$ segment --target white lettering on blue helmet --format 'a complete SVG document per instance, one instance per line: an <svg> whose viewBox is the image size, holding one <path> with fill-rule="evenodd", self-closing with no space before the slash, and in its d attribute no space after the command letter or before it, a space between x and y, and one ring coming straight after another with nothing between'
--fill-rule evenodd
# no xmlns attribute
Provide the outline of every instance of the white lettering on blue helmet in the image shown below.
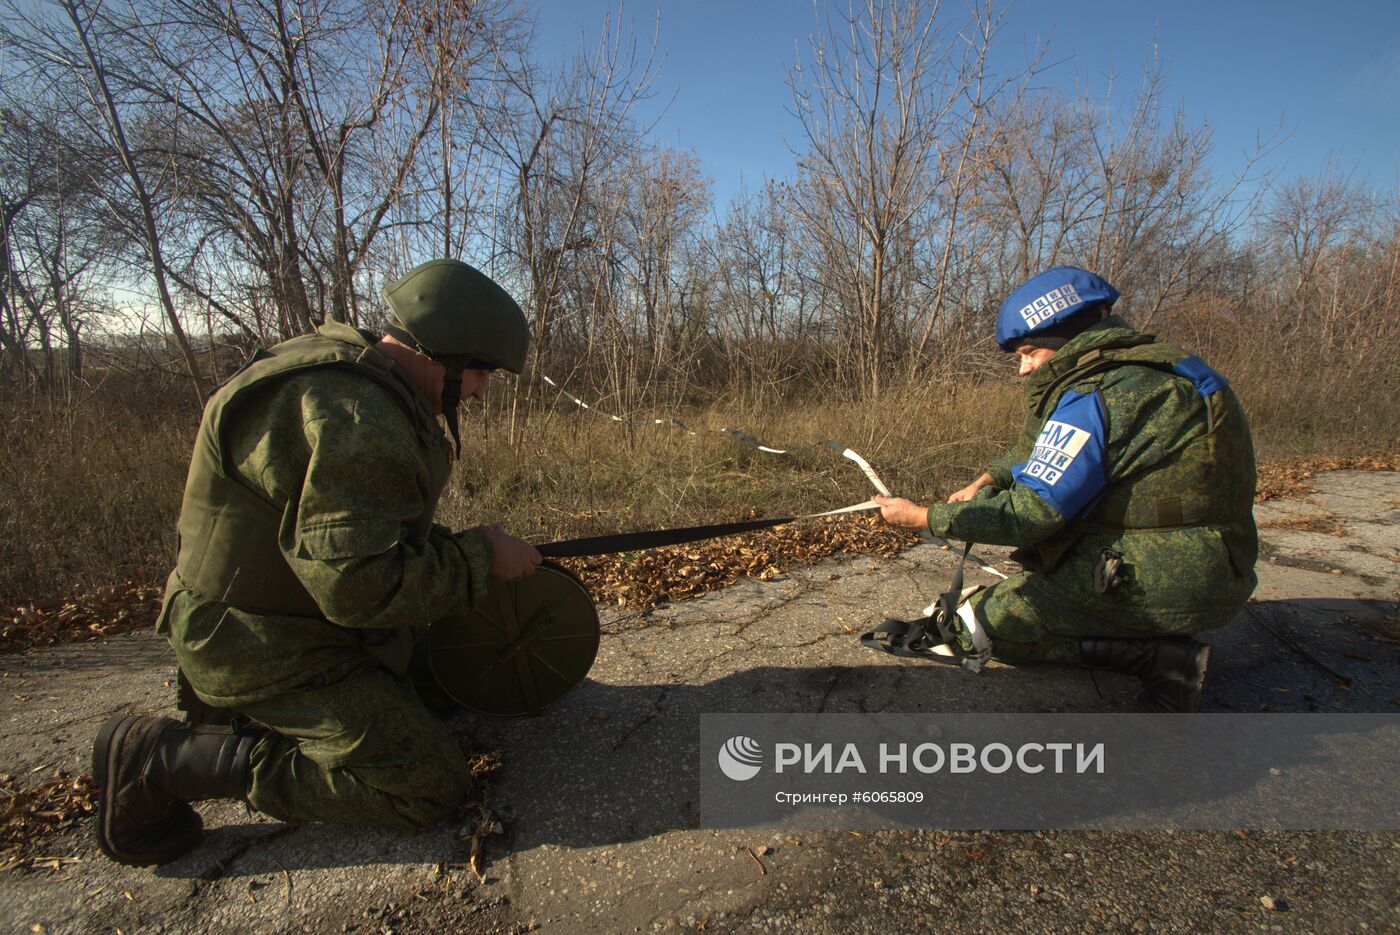
<svg viewBox="0 0 1400 935"><path fill-rule="evenodd" d="M1062 312L1072 305L1082 305L1083 301L1071 283L1066 283L1040 296L1020 309L1019 313L1025 322L1028 329L1032 329L1053 316L1056 312Z"/></svg>
<svg viewBox="0 0 1400 935"><path fill-rule="evenodd" d="M1036 275L1014 290L1000 306L997 323L997 344L1005 351L1012 351L1020 339L1065 320L1082 309L1101 304L1111 306L1119 297L1118 290L1094 273L1073 266L1059 266Z"/></svg>

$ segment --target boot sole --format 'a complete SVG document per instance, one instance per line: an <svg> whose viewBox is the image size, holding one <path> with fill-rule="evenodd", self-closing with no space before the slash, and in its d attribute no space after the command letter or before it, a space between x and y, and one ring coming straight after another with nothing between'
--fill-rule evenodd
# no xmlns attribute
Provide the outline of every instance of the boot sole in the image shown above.
<svg viewBox="0 0 1400 935"><path fill-rule="evenodd" d="M129 715L118 715L108 720L101 729L94 743L92 759L92 772L94 781L99 787L95 832L100 849L111 859L120 863L140 865L127 854L117 847L112 837L109 820L114 804L110 801L115 794L109 779L115 772L114 759L122 741L137 718Z"/></svg>
<svg viewBox="0 0 1400 935"><path fill-rule="evenodd" d="M115 806L115 791L109 780L116 772L116 757L127 734L140 717L131 715L117 715L107 721L100 730L94 743L92 762L92 772L95 784L99 786L95 832L99 848L111 859L119 863L134 866L151 866L164 863L188 849L183 847L178 853L166 853L164 848L149 852L126 851L117 845L109 823ZM193 835L197 838L202 824L197 813L189 808L189 817L194 822Z"/></svg>

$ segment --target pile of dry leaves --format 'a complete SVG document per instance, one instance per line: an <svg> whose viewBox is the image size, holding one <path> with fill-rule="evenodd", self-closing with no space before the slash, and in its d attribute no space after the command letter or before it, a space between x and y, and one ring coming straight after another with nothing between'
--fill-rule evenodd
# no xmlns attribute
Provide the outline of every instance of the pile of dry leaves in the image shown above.
<svg viewBox="0 0 1400 935"><path fill-rule="evenodd" d="M96 787L87 774L71 777L61 771L52 780L22 789L13 774L0 774L0 872L22 867L55 869L74 859L38 853L35 849L48 836L72 825L95 810Z"/></svg>
<svg viewBox="0 0 1400 935"><path fill-rule="evenodd" d="M768 580L792 565L809 565L836 553L870 554L890 557L919 542L913 533L887 526L874 514L858 517L845 516L792 524L759 532L648 551L562 560L565 565L585 582L596 603L632 608L643 608L728 586L744 576Z"/></svg>
<svg viewBox="0 0 1400 935"><path fill-rule="evenodd" d="M33 647L96 639L153 625L160 608L162 589L153 583L137 580L129 580L119 584L104 587L70 598L28 602L21 606L8 608L0 622L0 653L17 651Z"/></svg>
<svg viewBox="0 0 1400 935"><path fill-rule="evenodd" d="M1346 456L1314 458L1271 464L1261 464L1258 468L1258 478L1255 502L1263 502L1277 498L1300 497L1316 492L1316 488L1307 483L1316 473L1337 470L1400 471L1400 452L1386 455Z"/></svg>

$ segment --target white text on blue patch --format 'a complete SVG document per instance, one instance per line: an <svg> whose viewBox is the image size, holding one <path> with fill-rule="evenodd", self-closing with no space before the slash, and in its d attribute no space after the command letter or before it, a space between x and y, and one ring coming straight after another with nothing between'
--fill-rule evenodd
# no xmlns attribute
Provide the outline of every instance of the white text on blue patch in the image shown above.
<svg viewBox="0 0 1400 935"><path fill-rule="evenodd" d="M1051 420L1044 426L1031 455L1023 470L1024 476L1038 478L1048 485L1053 486L1070 466L1091 436L1088 431L1066 423Z"/></svg>

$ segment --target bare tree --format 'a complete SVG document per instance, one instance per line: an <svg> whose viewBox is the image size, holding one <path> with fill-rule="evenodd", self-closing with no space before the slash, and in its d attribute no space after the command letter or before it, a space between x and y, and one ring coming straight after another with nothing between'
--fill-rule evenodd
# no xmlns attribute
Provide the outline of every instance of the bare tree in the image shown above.
<svg viewBox="0 0 1400 935"><path fill-rule="evenodd" d="M985 45L969 46L946 23L937 0L867 0L823 21L823 35L811 39L811 66L796 65L790 73L795 112L802 126L807 148L798 156L802 179L795 202L807 232L822 257L825 283L849 322L848 337L862 384L871 397L879 396L890 326L910 279L915 232L940 180L936 164L938 140L953 135L956 108L978 84L985 67ZM988 8L973 11L973 33L989 37L993 29Z"/></svg>
<svg viewBox="0 0 1400 935"><path fill-rule="evenodd" d="M572 263L593 252L611 263L614 247L599 229L611 226L611 219L595 215L609 200L597 197L599 187L638 141L633 109L648 96L655 74L652 52L640 55L634 38L607 19L596 46L561 70L545 75L522 60L506 70L512 80L503 104L512 117L490 136L490 144L509 169L512 205L505 245L527 285L530 310L534 319L533 368L536 373L551 343L557 318L568 313L561 305L565 292L582 284L568 282Z"/></svg>
<svg viewBox="0 0 1400 935"><path fill-rule="evenodd" d="M198 363L175 306L170 288L160 226L157 220L156 194L148 183L147 173L140 163L127 135L123 114L124 108L113 91L106 61L94 39L93 28L94 12L83 0L59 0L79 45L79 58L65 62L71 69L76 63L83 88L102 117L107 133L107 141L125 173L130 195L138 211L137 229L149 262L149 266L165 321L184 361L196 398L203 398L205 385ZM123 204L108 189L104 191L115 214L123 214Z"/></svg>

